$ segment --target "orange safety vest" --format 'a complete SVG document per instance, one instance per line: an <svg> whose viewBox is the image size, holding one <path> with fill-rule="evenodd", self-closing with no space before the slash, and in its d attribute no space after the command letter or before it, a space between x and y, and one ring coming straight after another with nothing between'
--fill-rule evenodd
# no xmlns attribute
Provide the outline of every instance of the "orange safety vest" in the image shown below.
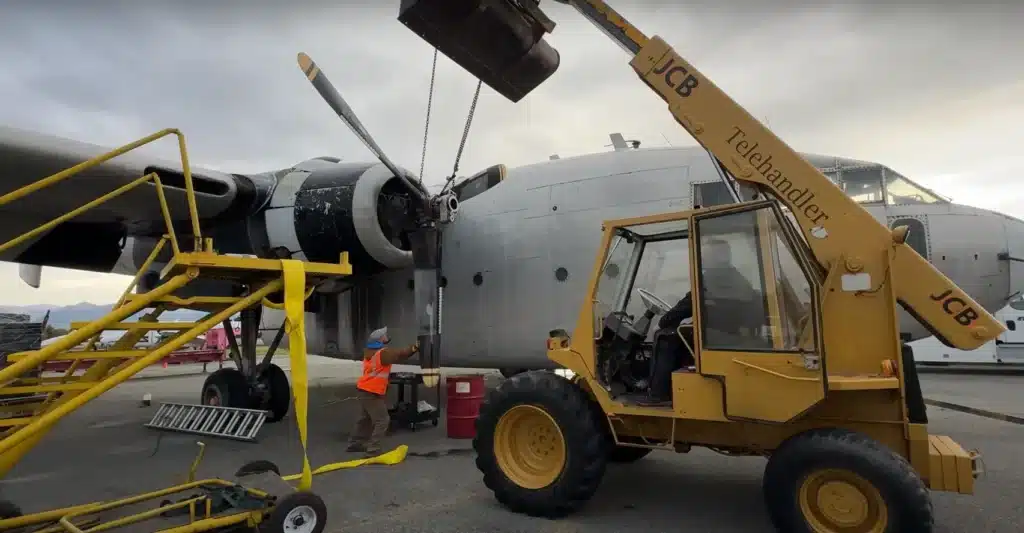
<svg viewBox="0 0 1024 533"><path fill-rule="evenodd" d="M357 382L357 388L364 391L379 395L385 396L389 382L389 376L392 365L381 365L381 358L383 349L376 351L369 359L363 359L363 371L362 375Z"/></svg>

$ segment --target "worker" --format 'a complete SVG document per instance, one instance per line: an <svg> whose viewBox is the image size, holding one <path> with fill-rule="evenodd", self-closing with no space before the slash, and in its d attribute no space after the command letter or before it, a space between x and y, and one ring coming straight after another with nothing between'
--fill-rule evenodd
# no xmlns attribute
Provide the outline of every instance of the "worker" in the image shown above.
<svg viewBox="0 0 1024 533"><path fill-rule="evenodd" d="M359 401L361 412L350 438L347 452L365 452L367 458L381 454L380 440L387 432L390 422L386 398L391 366L407 359L419 351L418 343L406 348L394 349L387 347L390 342L386 326L373 331L369 336L363 354L363 372L357 383L357 397Z"/></svg>
<svg viewBox="0 0 1024 533"><path fill-rule="evenodd" d="M704 325L710 322L722 328L722 322L731 322L738 312L741 316L745 308L749 307L754 290L748 280L733 264L729 243L721 239L711 238L701 243L702 267L702 283L705 307ZM640 402L646 405L663 405L672 401L671 373L678 369L695 365L694 354L690 351L694 346L692 327L682 330L683 338L678 335L678 328L683 321L693 317L692 295L689 291L675 305L660 318L654 338L655 346L653 359L651 363L648 396ZM723 329L730 331L735 329L727 323Z"/></svg>
<svg viewBox="0 0 1024 533"><path fill-rule="evenodd" d="M691 292L687 291L684 297L659 319L657 332L654 337L654 353L651 363L648 396L640 402L647 405L659 405L671 402L671 373L679 368L693 364L694 358L687 345L693 347L693 333L692 328L683 329L686 345L677 333L678 326L685 320L692 318L693 312Z"/></svg>

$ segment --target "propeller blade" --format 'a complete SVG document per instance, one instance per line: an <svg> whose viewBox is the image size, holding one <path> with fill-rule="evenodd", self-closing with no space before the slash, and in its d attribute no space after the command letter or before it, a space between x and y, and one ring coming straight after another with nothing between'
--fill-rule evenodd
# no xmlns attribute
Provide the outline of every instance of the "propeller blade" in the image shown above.
<svg viewBox="0 0 1024 533"><path fill-rule="evenodd" d="M298 63L304 74L321 96L336 113L350 128L356 135L396 177L400 179L420 201L427 205L429 197L422 185L418 186L413 184L386 156L359 120L351 108L317 65L307 54L300 52L298 56Z"/></svg>

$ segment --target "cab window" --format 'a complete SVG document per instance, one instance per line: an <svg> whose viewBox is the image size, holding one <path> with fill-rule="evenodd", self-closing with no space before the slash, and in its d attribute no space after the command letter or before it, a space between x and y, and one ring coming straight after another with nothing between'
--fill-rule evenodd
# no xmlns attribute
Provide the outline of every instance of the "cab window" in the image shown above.
<svg viewBox="0 0 1024 533"><path fill-rule="evenodd" d="M797 351L813 348L813 338L810 334L813 293L810 279L800 265L793 243L783 231L776 211L768 207L699 219L697 223L700 297L700 328L703 348L711 350L764 352Z"/></svg>
<svg viewBox="0 0 1024 533"><path fill-rule="evenodd" d="M638 317L644 313L646 309L641 299L636 296L635 289L642 288L664 300L668 305L674 305L684 297L690 290L689 241L684 237L650 241L644 243L642 255L633 284L633 290L628 293L628 302L625 309L628 315Z"/></svg>

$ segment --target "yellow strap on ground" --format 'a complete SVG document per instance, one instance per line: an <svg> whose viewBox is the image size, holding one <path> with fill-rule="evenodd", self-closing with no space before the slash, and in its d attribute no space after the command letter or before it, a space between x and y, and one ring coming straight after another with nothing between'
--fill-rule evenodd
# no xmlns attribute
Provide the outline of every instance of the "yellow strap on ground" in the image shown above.
<svg viewBox="0 0 1024 533"><path fill-rule="evenodd" d="M408 445L400 445L393 450L380 455L368 458L363 458L341 462L333 463L319 467L311 473L317 475L343 469L353 468L366 465L394 465L402 462L406 458L408 451ZM282 479L290 481L301 478L303 474L292 474L294 475L283 476Z"/></svg>
<svg viewBox="0 0 1024 533"><path fill-rule="evenodd" d="M306 286L303 262L296 260L281 260L284 284L284 305L286 329L288 334L293 397L294 395L296 419L303 455L303 467L300 476L299 490L308 490L312 483L312 473L307 453L308 421L308 378L306 354L306 342L304 326L304 306Z"/></svg>

